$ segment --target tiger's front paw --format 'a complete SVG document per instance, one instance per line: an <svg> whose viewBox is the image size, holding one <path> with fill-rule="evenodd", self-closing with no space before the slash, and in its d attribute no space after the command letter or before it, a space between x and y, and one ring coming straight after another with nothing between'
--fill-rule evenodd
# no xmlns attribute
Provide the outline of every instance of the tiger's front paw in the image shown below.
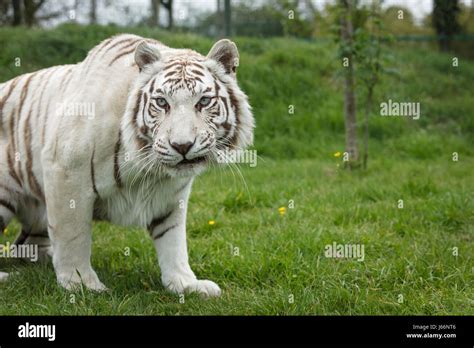
<svg viewBox="0 0 474 348"><path fill-rule="evenodd" d="M176 275L171 277L163 279L163 284L166 289L174 293L180 294L185 293L191 293L195 292L200 294L206 297L217 297L221 295L221 290L217 284L209 280L199 280L194 277L188 276Z"/></svg>
<svg viewBox="0 0 474 348"><path fill-rule="evenodd" d="M67 290L72 291L78 290L82 284L88 289L93 291L100 292L108 290L106 286L101 282L93 270L92 272L85 273L85 274L81 276L76 272L64 272L57 275L58 284Z"/></svg>

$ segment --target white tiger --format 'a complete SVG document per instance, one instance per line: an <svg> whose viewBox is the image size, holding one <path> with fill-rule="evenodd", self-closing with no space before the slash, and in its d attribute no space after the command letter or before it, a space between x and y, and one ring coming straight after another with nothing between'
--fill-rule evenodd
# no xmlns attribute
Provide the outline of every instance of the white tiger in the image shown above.
<svg viewBox="0 0 474 348"><path fill-rule="evenodd" d="M147 227L156 248L164 286L174 293L197 292L210 296L219 296L220 288L213 281L197 279L188 262L185 227L187 204L194 177L203 171L209 163L216 160L218 151L224 149L243 149L253 142L254 121L247 97L238 86L236 76L239 55L236 45L228 40L217 41L206 57L192 50L170 48L154 40L126 34L109 38L92 49L85 60L77 64L58 66L19 76L0 85L0 232L16 216L22 225L22 231L15 244L37 244L42 251L51 254L58 283L69 290L81 284L98 291L106 289L91 266L91 226L93 219L103 219L117 224Z"/></svg>

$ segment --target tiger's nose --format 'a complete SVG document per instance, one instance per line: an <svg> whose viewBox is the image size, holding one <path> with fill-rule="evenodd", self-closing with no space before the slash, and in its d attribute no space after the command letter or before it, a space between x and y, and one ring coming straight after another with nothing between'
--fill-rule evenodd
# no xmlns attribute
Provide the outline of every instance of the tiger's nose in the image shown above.
<svg viewBox="0 0 474 348"><path fill-rule="evenodd" d="M194 144L194 142L189 142L181 143L171 142L170 144L172 148L176 150L179 153L184 156L186 155Z"/></svg>

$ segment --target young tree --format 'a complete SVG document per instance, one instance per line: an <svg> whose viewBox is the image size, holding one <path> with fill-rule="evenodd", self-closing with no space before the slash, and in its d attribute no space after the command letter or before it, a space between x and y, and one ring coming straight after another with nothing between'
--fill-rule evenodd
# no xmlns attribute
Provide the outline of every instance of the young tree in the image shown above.
<svg viewBox="0 0 474 348"><path fill-rule="evenodd" d="M92 24L96 24L97 22L97 0L90 0L90 8L89 15L90 23Z"/></svg>
<svg viewBox="0 0 474 348"><path fill-rule="evenodd" d="M223 21L222 20L222 1L220 0L216 0L217 3L216 18L215 22L217 27L217 36L221 36L222 34Z"/></svg>
<svg viewBox="0 0 474 348"><path fill-rule="evenodd" d="M151 0L150 4L151 6L150 7L151 13L149 21L150 26L154 27L158 27L159 25L159 14L160 4L160 0Z"/></svg>
<svg viewBox="0 0 474 348"><path fill-rule="evenodd" d="M37 20L36 21L36 16L39 9L44 5L45 1L46 0L24 0L23 2L24 18L25 24L29 27L30 27L36 24Z"/></svg>
<svg viewBox="0 0 474 348"><path fill-rule="evenodd" d="M167 9L168 13L168 29L171 29L173 26L173 0L161 0L161 4Z"/></svg>
<svg viewBox="0 0 474 348"><path fill-rule="evenodd" d="M357 75L366 92L365 99L365 111L363 135L363 153L362 164L364 169L367 169L368 159L369 118L372 113L374 92L376 86L384 69L383 64L384 55L383 57L381 38L383 26L381 18L381 11L380 4L377 0L373 0L368 8L359 9L366 12L365 20L356 31L355 39L356 43L356 57L358 64L358 70Z"/></svg>
<svg viewBox="0 0 474 348"><path fill-rule="evenodd" d="M224 0L224 12L225 30L225 34L227 37L231 36L231 4L230 0Z"/></svg>
<svg viewBox="0 0 474 348"><path fill-rule="evenodd" d="M355 167L359 159L359 154L357 138L357 128L356 105L354 75L354 41L352 21L352 0L340 0L341 12L340 25L341 44L344 66L345 71L344 78L344 103L345 125L345 130L346 152L349 155L345 162L350 170Z"/></svg>
<svg viewBox="0 0 474 348"><path fill-rule="evenodd" d="M396 69L385 68L393 61L388 50L382 49L384 44L392 41L392 37L383 26L381 5L378 0L362 3L350 0L339 0L338 5L326 7L330 12L333 22L337 24L332 28L337 30L335 37L339 47L339 54L342 60L342 71L344 78L344 101L346 148L349 158L345 159L345 167L351 169L360 166L360 157L358 145L358 130L355 88L362 88L357 98L362 99L365 114L363 125L363 146L362 165L366 169L368 161L369 119L373 111L373 103L376 86L384 73L397 73Z"/></svg>
<svg viewBox="0 0 474 348"><path fill-rule="evenodd" d="M21 4L21 0L12 0L13 14L13 20L12 25L14 26L18 26L22 24L22 17Z"/></svg>
<svg viewBox="0 0 474 348"><path fill-rule="evenodd" d="M439 45L441 51L448 51L450 48L453 35L460 33L461 27L458 21L458 16L460 12L460 9L458 0L434 0L433 8L432 23L437 33Z"/></svg>
<svg viewBox="0 0 474 348"><path fill-rule="evenodd" d="M315 25L315 20L317 13L316 8L310 0L275 0L275 7L281 15L281 21L284 27L285 35L300 37L311 38L313 34Z"/></svg>

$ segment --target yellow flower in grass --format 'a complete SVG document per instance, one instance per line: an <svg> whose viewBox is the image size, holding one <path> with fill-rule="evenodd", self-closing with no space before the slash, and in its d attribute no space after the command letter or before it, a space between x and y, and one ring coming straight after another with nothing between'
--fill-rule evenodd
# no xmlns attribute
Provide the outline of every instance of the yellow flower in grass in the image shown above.
<svg viewBox="0 0 474 348"><path fill-rule="evenodd" d="M334 153L334 157L339 158L341 156L341 152L337 151L339 152Z"/></svg>
<svg viewBox="0 0 474 348"><path fill-rule="evenodd" d="M286 211L286 208L284 207L280 207L278 210L280 215L282 216L285 215Z"/></svg>
<svg viewBox="0 0 474 348"><path fill-rule="evenodd" d="M211 226L215 225L216 222L214 220L210 220L209 219L208 224Z"/></svg>
<svg viewBox="0 0 474 348"><path fill-rule="evenodd" d="M6 227L3 232L3 233L6 237L8 234L8 230Z"/></svg>

